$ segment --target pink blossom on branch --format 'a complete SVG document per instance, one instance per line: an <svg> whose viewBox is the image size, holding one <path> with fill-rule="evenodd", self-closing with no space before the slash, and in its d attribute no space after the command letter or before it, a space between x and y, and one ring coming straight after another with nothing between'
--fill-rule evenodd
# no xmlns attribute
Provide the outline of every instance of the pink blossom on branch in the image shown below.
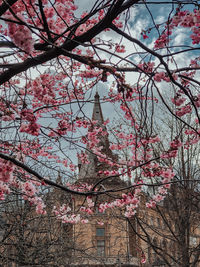
<svg viewBox="0 0 200 267"><path fill-rule="evenodd" d="M20 131L20 132L24 132L29 134L32 135L37 136L39 135L40 125L34 122L33 123L25 124L21 124Z"/></svg>
<svg viewBox="0 0 200 267"><path fill-rule="evenodd" d="M11 39L12 39L16 46L20 48L26 52L26 53L31 54L33 50L33 40L31 31L28 28L23 25L19 25L11 22L7 22L8 26L8 34ZM12 19L14 18L10 15L9 15L4 16L8 19ZM18 16L23 20L24 19L22 15Z"/></svg>
<svg viewBox="0 0 200 267"><path fill-rule="evenodd" d="M2 182L10 184L13 180L13 172L15 168L14 164L13 164L10 162L8 162L5 160L0 159L0 181L2 181Z"/></svg>
<svg viewBox="0 0 200 267"><path fill-rule="evenodd" d="M177 109L176 114L177 116L181 117L185 115L186 114L191 113L192 109L191 105L189 104L184 106L183 106Z"/></svg>
<svg viewBox="0 0 200 267"><path fill-rule="evenodd" d="M116 44L115 47L115 51L118 53L124 53L125 51L125 46L123 45Z"/></svg>
<svg viewBox="0 0 200 267"><path fill-rule="evenodd" d="M17 1L6 13L5 18L15 20L15 16L11 14L11 9L21 19L22 23L6 21L0 30L3 36L7 36L20 50L13 48L16 54L5 68L5 74L14 65L14 70L21 66L31 63L30 73L25 71L8 80L2 88L0 111L3 126L1 131L14 131L19 138L15 140L3 141L1 145L3 153L11 153L20 161L25 162L27 158L34 162L45 163L48 168L62 169L63 176L69 178L76 170L76 165L71 158L68 149L73 147L78 150L78 158L82 164L91 164L86 153L80 151L80 146L85 147L93 153L100 164L107 167L98 171L97 176L102 177L116 176L127 177L131 180L132 189L110 201L103 201L98 204L99 211L103 212L109 209L121 208L125 216L129 218L134 216L140 204L140 196L143 182L137 183L139 178L154 184L159 177L161 185L146 206L152 208L163 200L174 176L173 168L166 165L167 160L177 157L180 148L187 149L193 144L199 143L199 130L197 125L185 132L187 142L181 141L177 138L168 140L168 151L161 150L157 153L158 147L162 141L158 135L153 132L155 117L153 110L158 101L154 94L154 85L160 82L171 83L170 72L174 80L181 84L187 92L191 92L195 107L200 108L200 97L197 89L193 90L200 59L194 58L184 66L184 72L175 67L174 57L170 54L172 50L163 49L166 55L153 49L167 48L170 44L174 30L182 27L190 29L192 34L188 40L195 45L199 43L199 36L200 12L196 10L192 11L177 11L166 24L164 30L155 42L154 48L142 46L138 39L138 46L143 47L142 55L135 63L129 62L129 58L122 54L126 52L124 39L128 31L123 19L124 14L115 17L112 23L123 31L124 35L120 41L113 41L103 37L109 28L104 27L98 36L86 37L98 23L103 23L109 7L101 8L91 16L89 12L85 12L78 18L79 12L74 13L77 8L72 0L56 0L53 7L47 1L43 1L47 25L43 24L37 1L32 1ZM108 133L104 128L108 122L102 123L102 127L98 127L98 121L90 120L84 110L85 104L91 101L88 97L98 83L103 82L110 91L103 101L108 101L112 113L112 104L117 104L121 109L123 121L128 125L126 129L120 126L115 133L115 139L109 148L120 155L119 159L114 159L106 154L102 141L104 137L108 138ZM45 182L33 181L31 176L22 169L15 169L11 163L1 161L0 166L0 198L3 199L13 186L21 192L24 198L37 207L36 211L40 214L45 213L45 204L37 197L40 186L45 186ZM80 208L80 214L71 211L69 207L56 208L55 213L62 222L69 223L87 223L89 216L94 214L95 202L92 196L86 198L85 204ZM193 112L192 106L182 91L175 87L173 99L169 86L169 94L165 94L173 104L177 117L182 117ZM92 185L67 185L66 186L77 192L86 193L92 189ZM128 74L137 72L138 80L127 82ZM31 55L30 61L23 61L22 55L27 53ZM150 31L143 31L143 39L150 37ZM24 177L23 183L18 182L16 173ZM50 51L60 54L54 58ZM36 50L33 45L45 48ZM74 104L78 106L77 112L74 111ZM168 71L161 58L167 63ZM136 108L141 107L141 115ZM43 64L41 68L36 63ZM124 150L129 155L125 157ZM151 129L147 129L152 122ZM48 58L49 53L53 60ZM113 1L113 5L119 1ZM155 154L159 154L155 159Z"/></svg>

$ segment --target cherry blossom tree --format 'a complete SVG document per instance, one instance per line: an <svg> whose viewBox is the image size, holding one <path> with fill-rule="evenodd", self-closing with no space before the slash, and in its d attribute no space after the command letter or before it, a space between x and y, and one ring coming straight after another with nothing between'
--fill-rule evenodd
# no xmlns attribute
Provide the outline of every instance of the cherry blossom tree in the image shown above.
<svg viewBox="0 0 200 267"><path fill-rule="evenodd" d="M158 204L154 208L148 209L149 205L145 208L140 208L134 217L134 221L128 218L129 225L137 237L138 245L142 242L145 249L144 254L150 266L198 266L200 254L199 253L200 236L199 225L199 165L199 147L194 144L189 146L181 147L176 158L166 159L165 163L173 166L175 174L171 187L165 199L163 196L163 188L160 188L159 192L160 194L155 195L155 187L149 187L143 197L143 205L149 198L152 199L152 194L154 199ZM188 136L184 134L185 125L181 122L177 123L174 119L170 120L166 117L162 125L165 131L164 125L168 124L168 129L172 130L167 134L174 136L179 136L181 141L186 143L188 139ZM161 146L165 146L165 143L160 143L155 153L159 153ZM188 117L188 122L190 121Z"/></svg>
<svg viewBox="0 0 200 267"><path fill-rule="evenodd" d="M125 192L110 204L102 202L99 206L100 211L117 206L125 207L127 217L133 216L140 203L140 194L144 189L144 184L149 186L153 184L157 187L152 198L145 204L150 208L166 196L175 175L173 164L169 165L166 161L176 158L180 149L185 149L199 142L199 115L200 99L198 74L200 69L198 53L200 38L200 16L199 5L196 1L182 2L178 1L158 2L131 0L99 0L86 2L88 5L82 6L81 1L19 0L0 0L0 18L2 22L0 28L1 65L0 80L1 89L0 102L1 121L0 182L0 195L2 199L13 191L17 191L26 200L35 206L38 213L45 214L45 205L39 194L41 189L48 185L72 194L86 196L87 205L82 208L82 213L87 215L93 212L94 204L92 196L115 192L116 188L107 189L101 186L106 180L128 177L131 182L119 190ZM87 109L93 98L95 86L105 87L107 92L100 100L109 104L110 113L117 119L114 106L119 107L123 113L123 117L132 129L127 133L127 128L121 127L116 134L119 141L111 143L110 148L114 153L128 147L130 153L128 158L109 158L103 151L100 145L101 137L107 135L106 131L88 116ZM182 141L179 136L170 138L165 146L156 155L154 147L163 141L159 131L154 136L153 127L156 119L157 105L162 105L164 114L171 114L175 121L183 123L187 141ZM69 185L76 181L76 161L71 153L76 151L81 162L86 163L88 159L84 148L96 155L98 160L111 167L99 173L100 181L93 185ZM60 209L54 209L55 214L65 222L75 223L81 220L87 222L85 215L73 214L70 208L61 205ZM65 181L63 185L55 181L58 171ZM154 11L159 7L166 11L160 16ZM136 104L140 109L140 113L137 117L133 108ZM104 126L109 127L109 121L105 121ZM192 117L192 122L188 121L188 116Z"/></svg>

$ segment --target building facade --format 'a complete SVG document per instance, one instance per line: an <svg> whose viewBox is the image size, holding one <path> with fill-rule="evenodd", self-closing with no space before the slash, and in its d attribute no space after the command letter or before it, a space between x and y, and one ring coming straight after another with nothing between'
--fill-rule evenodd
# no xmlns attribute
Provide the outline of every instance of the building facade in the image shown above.
<svg viewBox="0 0 200 267"><path fill-rule="evenodd" d="M141 266L148 267L155 266L163 267L165 266L184 267L188 266L199 267L200 263L199 259L200 255L199 245L200 241L199 208L189 210L187 202L182 189L176 192L175 187L171 187L171 191L165 201L155 208L150 209L146 207L148 194L141 193L140 198L141 202L136 214L131 218L124 217L124 210L119 208L109 209L102 213L98 212L98 204L102 202L110 202L115 198L121 198L122 191L111 195L104 195L96 198L95 202L94 213L90 215L89 224L75 224L73 230L74 241L76 249L74 253L74 261L71 265L88 266ZM78 183L96 184L103 178L98 172L112 168L104 162L99 161L97 156L87 147L87 152L89 163L85 164L79 163L79 176ZM103 116L98 93L96 93L93 111L92 120L97 121L98 127L105 129ZM100 137L100 146L107 158L117 162L117 158L109 148L109 142L107 134ZM115 177L102 183L103 189L108 189L113 188L118 189L126 187L127 183L123 181L118 177ZM74 205L76 211L85 203L86 199L80 196L75 198ZM173 207L172 203L173 201L177 201ZM199 207L199 204L193 203ZM183 203L182 207L179 202Z"/></svg>
<svg viewBox="0 0 200 267"><path fill-rule="evenodd" d="M99 267L104 266L111 267L118 266L137 267L141 266L148 267L200 267L200 224L199 193L181 190L177 187L173 187L165 202L153 209L146 208L145 204L148 196L144 193L140 195L141 203L135 216L128 218L124 217L124 208L107 209L103 212L99 210L99 203L111 202L115 199L120 198L122 193L120 189L126 187L128 183L115 176L101 183L100 191L108 190L112 188L119 189L118 193L104 194L92 198L95 204L92 208L92 212L89 216L89 222L85 224L79 223L73 225L63 224L51 215L52 207L61 203L72 203L72 208L78 213L88 200L85 196L71 196L56 189L47 196L47 215L37 216L33 209L22 202L19 206L19 200L14 200L13 206L5 207L0 225L0 266L5 267L45 266L54 267L80 266ZM79 176L76 185L84 184L93 185L99 183L104 177L103 170L111 170L110 165L98 158L96 154L91 152L91 148L87 146L88 163L79 162ZM98 93L96 93L93 110L92 120L96 122L95 127L101 127L102 131L106 131ZM109 140L107 135L101 134L98 145L109 160L117 161L117 156L113 154L109 147ZM58 176L57 184L62 184L62 179ZM183 258L188 255L189 259Z"/></svg>
<svg viewBox="0 0 200 267"><path fill-rule="evenodd" d="M90 215L89 222L88 224L78 224L74 225L74 239L76 246L75 254L74 256L75 260L74 265L87 266L122 266L138 266L138 260L136 256L137 254L133 244L136 236L130 233L129 225L126 219L123 215L123 210L119 209L107 210L103 213L98 211L98 204L105 201L109 202L120 196L121 192L112 196L106 195L100 196L96 199L93 211L94 213ZM91 152L87 146L87 155L90 163L82 164L79 161L79 176L78 183L95 184L104 177L99 175L99 171L109 170L112 168L104 162L100 162L95 154ZM94 127L100 127L104 130L106 130L98 93L96 92L93 110L92 120L97 122ZM100 142L98 145L106 156L108 158L116 162L117 158L112 152L109 147L109 142L107 134L100 137ZM110 179L103 184L106 189L113 188L122 188L128 185L118 177L114 177L114 179ZM78 210L83 204L85 200L85 197L76 196L74 202L75 210Z"/></svg>

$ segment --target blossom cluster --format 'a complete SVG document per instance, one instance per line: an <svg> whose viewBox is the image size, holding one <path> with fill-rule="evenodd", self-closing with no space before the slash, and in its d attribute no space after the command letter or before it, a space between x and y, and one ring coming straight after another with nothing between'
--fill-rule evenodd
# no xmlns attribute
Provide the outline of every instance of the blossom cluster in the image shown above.
<svg viewBox="0 0 200 267"><path fill-rule="evenodd" d="M152 73L154 68L155 64L154 62L144 62L146 63L142 63L138 64L138 68L143 71L147 73Z"/></svg>
<svg viewBox="0 0 200 267"><path fill-rule="evenodd" d="M0 162L0 181L4 182L5 183L11 183L13 179L14 164L8 161L4 160L1 159Z"/></svg>
<svg viewBox="0 0 200 267"><path fill-rule="evenodd" d="M31 54L33 50L33 47L34 41L32 37L32 33L31 30L23 25L10 22L7 22L8 26L8 34L12 41L13 41L15 45L25 51L26 53ZM10 15L5 15L6 19L12 19L14 18ZM24 17L20 14L19 16L22 22Z"/></svg>
<svg viewBox="0 0 200 267"><path fill-rule="evenodd" d="M119 198L111 202L109 202L101 203L99 206L99 211L100 213L104 213L107 209L120 208L124 208L125 206L124 216L127 217L132 217L136 212L136 208L137 208L140 201L139 193L141 192L141 187L139 186L135 189L134 193L122 194L122 198Z"/></svg>
<svg viewBox="0 0 200 267"><path fill-rule="evenodd" d="M200 31L199 27L200 21L200 11L196 9L192 12L188 11L190 10L178 11L178 10L171 20L172 21L167 22L167 24L164 31L161 35L155 42L154 48L158 48L157 49L166 47L168 44L170 40L169 36L172 35L173 29L178 27L178 26L186 28L190 28L193 33L191 34L190 38L192 39L192 43L195 44L199 44L200 40Z"/></svg>
<svg viewBox="0 0 200 267"><path fill-rule="evenodd" d="M54 206L53 209L53 213L56 215L58 219L62 221L62 223L68 223L72 224L81 223L88 223L88 220L81 216L80 214L76 214L72 212L71 208L65 204L64 204L59 207Z"/></svg>

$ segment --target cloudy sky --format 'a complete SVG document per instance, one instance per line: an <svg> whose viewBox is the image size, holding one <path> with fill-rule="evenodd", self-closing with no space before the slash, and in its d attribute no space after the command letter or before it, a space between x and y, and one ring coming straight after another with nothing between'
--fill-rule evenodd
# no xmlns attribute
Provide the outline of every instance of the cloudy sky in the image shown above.
<svg viewBox="0 0 200 267"><path fill-rule="evenodd" d="M123 25L123 30L131 36L139 40L148 47L152 49L154 45L155 39L159 36L157 31L154 26L156 24L160 24L159 30L161 34L164 26L163 22L166 22L171 11L171 17L174 13L177 5L167 4L148 4L146 7L144 3L143 4L139 4L130 9L128 16L129 16L127 24L125 25L126 16L122 15L121 17L121 21ZM153 57L142 54L143 50L137 45L127 40L111 30L100 34L99 37L106 42L110 42L114 46L110 50L115 54L111 56L103 51L98 51L101 59L105 59L106 61L119 66L128 66L130 65L123 59L126 58L132 63L136 65L143 61L147 62L149 61L154 62L156 67L159 63L158 60ZM171 37L171 45L176 47L171 48L171 52L180 49L180 45L184 44L188 44L190 32L187 28L179 28L174 30L173 34ZM107 96L107 92L114 80L112 76L108 76L108 82L99 82L94 88L93 92L87 95L89 100L93 99L97 89L101 97ZM169 66L172 68L177 67L181 67L189 64L193 54L189 53L179 54L174 57L176 64L169 62ZM84 12L89 12L95 0L74 0L78 7L76 14L77 18ZM102 103L103 114L105 119L109 118L111 122L116 116L116 111L114 106L110 103ZM126 81L132 86L136 85L138 82L139 73L130 72L126 74ZM93 104L88 102L83 108L84 113L91 118L92 114ZM124 44L126 52L122 54L115 53L115 44ZM165 83L160 83L159 87L162 91L169 90L169 85ZM70 151L72 160L76 163L76 155L74 156ZM143 31L149 38L144 39L142 34ZM166 49L164 49L159 53L167 53ZM40 66L40 71L46 70L41 67ZM191 8L188 4L187 8ZM74 110L78 107L76 106Z"/></svg>

